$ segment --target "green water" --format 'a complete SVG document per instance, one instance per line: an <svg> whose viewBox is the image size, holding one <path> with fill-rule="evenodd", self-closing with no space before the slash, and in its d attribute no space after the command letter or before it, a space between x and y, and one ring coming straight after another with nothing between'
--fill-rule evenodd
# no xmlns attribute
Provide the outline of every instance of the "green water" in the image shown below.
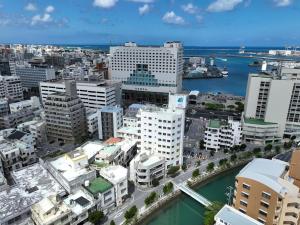
<svg viewBox="0 0 300 225"><path fill-rule="evenodd" d="M203 225L203 216L205 209L202 205L191 198L183 194L177 199L173 201L160 210L154 214L146 221L142 224L151 225L186 225L184 224L193 225ZM195 191L201 194L211 201L219 201L225 203L226 199L225 193L228 186L234 186L235 177L242 167L240 167L229 171L226 173L216 177L205 184L195 189Z"/></svg>

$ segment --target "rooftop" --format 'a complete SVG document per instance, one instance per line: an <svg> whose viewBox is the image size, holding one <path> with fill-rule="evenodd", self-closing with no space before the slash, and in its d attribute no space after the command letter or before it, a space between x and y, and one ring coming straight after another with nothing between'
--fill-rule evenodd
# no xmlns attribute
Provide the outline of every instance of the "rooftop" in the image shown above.
<svg viewBox="0 0 300 225"><path fill-rule="evenodd" d="M215 219L219 219L222 220L228 224L233 225L262 225L261 223L254 219L242 213L234 208L227 205L226 205L215 215Z"/></svg>
<svg viewBox="0 0 300 225"><path fill-rule="evenodd" d="M26 133L18 130L16 130L13 132L9 135L8 135L7 139L12 140L17 140L15 139L19 140L26 135Z"/></svg>
<svg viewBox="0 0 300 225"><path fill-rule="evenodd" d="M221 126L221 122L218 120L210 120L208 126L208 127L213 128L220 128Z"/></svg>
<svg viewBox="0 0 300 225"><path fill-rule="evenodd" d="M118 165L113 165L101 169L100 172L101 176L105 177L110 182L114 184L118 184L120 182L124 180L127 180L128 170L122 166Z"/></svg>
<svg viewBox="0 0 300 225"><path fill-rule="evenodd" d="M80 189L74 193L69 195L64 201L64 203L68 205L71 208L72 212L78 215L82 214L82 212L87 210L91 208L94 204L93 197L90 195L85 191L81 189Z"/></svg>
<svg viewBox="0 0 300 225"><path fill-rule="evenodd" d="M103 193L112 188L113 186L110 182L105 179L101 177L97 177L99 178L96 178L92 181L91 181L89 186L87 188L94 196L98 194L99 193Z"/></svg>
<svg viewBox="0 0 300 225"><path fill-rule="evenodd" d="M253 160L249 163L241 170L237 176L238 177L242 177L254 180L267 186L272 189L276 192L282 195L285 191L285 189L282 185L277 179L281 178L284 174L288 165L288 163L279 160L273 159L275 160L263 159L258 158Z"/></svg>
<svg viewBox="0 0 300 225"><path fill-rule="evenodd" d="M32 205L51 195L59 194L61 196L65 194L65 191L60 185L50 174L43 166L38 163L31 166L26 167L20 170L13 172L12 175L17 185L12 186L6 191L0 192L0 221L5 220L3 221L9 220L10 216L14 217L20 213L30 209L31 205Z"/></svg>
<svg viewBox="0 0 300 225"><path fill-rule="evenodd" d="M249 118L245 118L244 120L246 124L247 123L257 125L276 125L276 123L268 122L266 122L262 119Z"/></svg>
<svg viewBox="0 0 300 225"><path fill-rule="evenodd" d="M79 149L83 150L83 152L84 152L86 156L87 154L88 159L90 159L95 156L98 152L102 150L105 146L102 142L98 141L90 141L83 144L83 145L78 148Z"/></svg>

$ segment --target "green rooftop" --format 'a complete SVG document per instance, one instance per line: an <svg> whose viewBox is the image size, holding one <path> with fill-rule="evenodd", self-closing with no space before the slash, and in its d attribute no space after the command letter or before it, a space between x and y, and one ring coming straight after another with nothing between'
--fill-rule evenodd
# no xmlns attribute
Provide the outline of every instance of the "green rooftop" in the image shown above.
<svg viewBox="0 0 300 225"><path fill-rule="evenodd" d="M208 126L208 127L213 128L220 128L221 126L221 122L218 120L210 120Z"/></svg>
<svg viewBox="0 0 300 225"><path fill-rule="evenodd" d="M109 182L103 178L101 177L97 177L99 178L94 179L87 188L93 195L97 195L99 193L103 193L107 191L108 190L114 186Z"/></svg>
<svg viewBox="0 0 300 225"><path fill-rule="evenodd" d="M246 118L244 119L245 123L246 123L258 125L274 125L278 123L266 122L262 119L248 118Z"/></svg>

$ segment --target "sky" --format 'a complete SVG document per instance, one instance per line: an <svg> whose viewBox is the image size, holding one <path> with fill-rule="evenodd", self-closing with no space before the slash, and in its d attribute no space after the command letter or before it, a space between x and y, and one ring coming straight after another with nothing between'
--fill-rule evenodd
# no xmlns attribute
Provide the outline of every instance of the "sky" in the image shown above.
<svg viewBox="0 0 300 225"><path fill-rule="evenodd" d="M62 44L118 44L128 41L132 41L142 44L161 44L165 41L176 40L181 41L187 46L275 46L300 45L300 0L0 0L0 43Z"/></svg>

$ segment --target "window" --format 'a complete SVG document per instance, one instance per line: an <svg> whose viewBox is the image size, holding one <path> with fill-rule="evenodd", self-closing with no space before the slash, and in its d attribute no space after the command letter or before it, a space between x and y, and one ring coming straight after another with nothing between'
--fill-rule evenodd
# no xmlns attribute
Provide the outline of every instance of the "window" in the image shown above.
<svg viewBox="0 0 300 225"><path fill-rule="evenodd" d="M260 205L266 208L270 207L269 206L269 204L263 201L262 202L261 200Z"/></svg>
<svg viewBox="0 0 300 225"><path fill-rule="evenodd" d="M266 199L270 199L271 198L271 194L264 192L262 192L262 197Z"/></svg>
<svg viewBox="0 0 300 225"><path fill-rule="evenodd" d="M259 209L259 214L263 216L267 217L267 212L263 211L264 210Z"/></svg>
<svg viewBox="0 0 300 225"><path fill-rule="evenodd" d="M244 192L241 192L241 196L245 198L248 198L249 197L248 193Z"/></svg>
<svg viewBox="0 0 300 225"><path fill-rule="evenodd" d="M250 190L250 185L243 183L243 188L249 190Z"/></svg>
<svg viewBox="0 0 300 225"><path fill-rule="evenodd" d="M245 207L247 207L247 202L242 200L240 201L240 205L241 205Z"/></svg>

